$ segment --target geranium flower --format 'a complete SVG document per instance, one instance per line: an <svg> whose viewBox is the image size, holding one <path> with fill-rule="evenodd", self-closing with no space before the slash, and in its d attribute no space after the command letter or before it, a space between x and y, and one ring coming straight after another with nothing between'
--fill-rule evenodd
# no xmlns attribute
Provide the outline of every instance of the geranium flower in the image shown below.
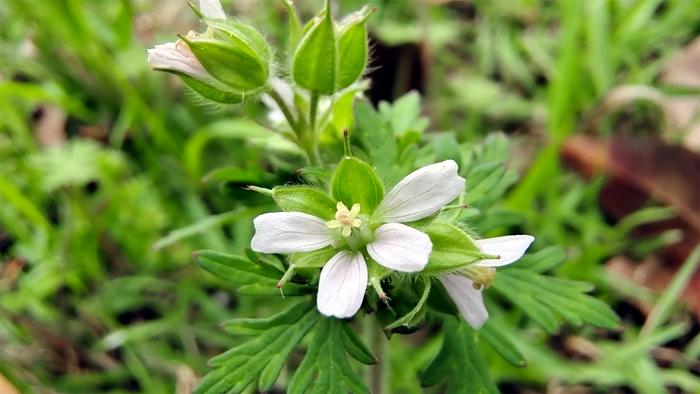
<svg viewBox="0 0 700 394"><path fill-rule="evenodd" d="M368 282L367 255L379 264L394 271L405 272L419 272L427 265L432 248L432 243L428 235L410 226L403 224L425 218L441 210L444 205L458 197L465 187L465 180L457 174L458 166L454 161L449 160L419 168L404 178L386 194L374 212L365 212L358 203L349 208L339 201L334 220L329 221L301 212L279 212L262 214L254 219L255 234L251 242L252 250L263 253L286 253L314 251L331 245L338 252L323 266L320 276L317 303L318 310L324 315L345 318L353 316L360 308Z"/></svg>
<svg viewBox="0 0 700 394"><path fill-rule="evenodd" d="M484 254L499 256L495 259L484 259L468 266L459 272L447 274L440 277L441 282L457 307L460 313L469 324L476 329L480 328L486 321L489 316L483 301L482 290L490 286L495 274L495 268L513 263L521 258L535 238L529 235L514 235L484 239L475 241Z"/></svg>

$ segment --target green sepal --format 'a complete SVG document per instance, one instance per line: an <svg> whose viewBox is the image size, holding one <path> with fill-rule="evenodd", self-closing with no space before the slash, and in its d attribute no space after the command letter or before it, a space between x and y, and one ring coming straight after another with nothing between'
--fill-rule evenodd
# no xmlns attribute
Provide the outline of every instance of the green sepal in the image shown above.
<svg viewBox="0 0 700 394"><path fill-rule="evenodd" d="M299 42L302 33L302 29L300 21L297 13L291 0L282 0L287 10L288 16L288 27L289 31L288 42L288 56L292 56Z"/></svg>
<svg viewBox="0 0 700 394"><path fill-rule="evenodd" d="M457 226L448 223L435 221L427 227L426 232L429 236L433 245L433 249L427 267L421 272L424 274L431 274L455 271L476 261L488 257L483 254L478 246L472 238Z"/></svg>
<svg viewBox="0 0 700 394"><path fill-rule="evenodd" d="M257 92L265 86L269 77L270 59L269 48L257 31L245 25L225 20L217 20L206 19L207 23L213 28L212 33L189 37L179 36L186 43L192 52L209 74L232 90L241 94L249 94Z"/></svg>
<svg viewBox="0 0 700 394"><path fill-rule="evenodd" d="M327 220L333 219L336 209L336 203L327 194L320 190L309 186L281 186L273 188L272 196L275 201L282 210L290 212L302 212Z"/></svg>
<svg viewBox="0 0 700 394"><path fill-rule="evenodd" d="M421 297L418 302L412 310L407 313L384 328L386 330L391 330L400 327L408 327L415 326L417 321L420 321L420 316L419 312L423 311L423 306L428 299L431 289L431 280L428 278L424 278L423 283L423 289Z"/></svg>
<svg viewBox="0 0 700 394"><path fill-rule="evenodd" d="M383 198L384 194L384 186L374 169L366 163L354 157L344 157L336 168L331 179L331 190L333 197L337 200L342 202L349 208L355 203L359 203L361 207L361 213L370 214L379 204Z"/></svg>
<svg viewBox="0 0 700 394"><path fill-rule="evenodd" d="M214 87L185 75L181 75L183 82L192 89L207 99L224 104L237 104L243 102L243 96L239 94L218 89Z"/></svg>
<svg viewBox="0 0 700 394"><path fill-rule="evenodd" d="M349 22L340 25L338 37L338 61L337 90L343 89L349 86L360 78L364 72L367 64L368 54L368 41L366 24L368 18L375 9L364 9L349 17Z"/></svg>
<svg viewBox="0 0 700 394"><path fill-rule="evenodd" d="M295 51L292 61L292 78L297 85L308 90L313 93L330 95L336 91L337 61L337 52L338 46L334 23L331 16L330 2L326 2L326 8L321 12L314 24L304 36Z"/></svg>
<svg viewBox="0 0 700 394"><path fill-rule="evenodd" d="M259 56L263 62L269 64L272 57L272 53L268 43L262 34L255 28L247 24L229 20L205 18L204 21L213 31L215 37L241 43L250 49L250 53Z"/></svg>
<svg viewBox="0 0 700 394"><path fill-rule="evenodd" d="M324 266L338 251L332 247L329 246L321 249L309 252L299 252L291 254L289 258L291 264L298 268L319 268Z"/></svg>

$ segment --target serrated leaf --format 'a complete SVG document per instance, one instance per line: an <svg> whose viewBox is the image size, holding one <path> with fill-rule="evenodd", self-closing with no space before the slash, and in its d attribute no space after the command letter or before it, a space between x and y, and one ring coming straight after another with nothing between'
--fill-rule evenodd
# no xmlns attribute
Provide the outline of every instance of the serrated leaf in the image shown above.
<svg viewBox="0 0 700 394"><path fill-rule="evenodd" d="M342 342L342 325L347 324L337 319L327 318L322 318L318 325L307 353L303 361L295 373L289 385L288 392L292 394L305 394L310 393L314 394L341 393L369 393L368 389L361 377L350 365L344 346L339 346Z"/></svg>
<svg viewBox="0 0 700 394"><path fill-rule="evenodd" d="M280 186L274 188L272 192L272 197L282 210L290 212L303 212L320 218L326 220L332 220L336 211L336 202L321 190L307 186Z"/></svg>
<svg viewBox="0 0 700 394"><path fill-rule="evenodd" d="M525 358L516 346L505 336L501 333L495 325L494 320L490 319L485 325L481 327L478 333L480 338L484 339L497 353L507 361L515 366L524 367L526 364Z"/></svg>
<svg viewBox="0 0 700 394"><path fill-rule="evenodd" d="M292 324L297 320L299 316L307 312L309 308L309 302L305 301L296 304L289 308L270 317L258 319L254 318L241 318L228 320L222 323L222 327L227 331L233 334L240 335L257 335L262 333L269 328L279 325L288 324Z"/></svg>
<svg viewBox="0 0 700 394"><path fill-rule="evenodd" d="M531 253L518 260L517 265L508 267L518 267L516 268L530 271L540 273L554 269L565 261L566 255L564 251L561 247L551 246L535 253ZM503 268L507 269L508 266Z"/></svg>
<svg viewBox="0 0 700 394"><path fill-rule="evenodd" d="M443 324L443 331L444 335L442 347L438 354L421 374L421 381L424 386L433 386L444 381L446 384L445 393L490 393L497 394L498 390L490 377L487 364L478 347L476 331L469 327L467 323L449 317Z"/></svg>
<svg viewBox="0 0 700 394"><path fill-rule="evenodd" d="M361 143L368 156L370 162L376 166L378 173L387 179L393 179L393 169L397 161L398 154L396 140L391 130L382 117L367 100L357 100L354 107L354 116L357 127L353 136L357 138Z"/></svg>
<svg viewBox="0 0 700 394"><path fill-rule="evenodd" d="M284 274L268 266L257 264L247 259L242 257L209 250L202 250L194 253L193 257L201 267L219 277L232 283L237 284L275 285L281 277Z"/></svg>
<svg viewBox="0 0 700 394"><path fill-rule="evenodd" d="M343 345L349 354L362 363L368 365L376 364L378 360L374 354L368 349L349 324L342 324L342 335Z"/></svg>
<svg viewBox="0 0 700 394"><path fill-rule="evenodd" d="M374 211L381 201L384 195L384 188L383 184L374 170L366 163L354 157L344 157L336 168L331 179L331 189L333 197L337 200L343 202L349 209L354 203L359 203L361 208L361 213L368 214Z"/></svg>
<svg viewBox="0 0 700 394"><path fill-rule="evenodd" d="M215 369L204 377L197 389L196 394L240 393L257 379L263 391L269 389L275 382L288 356L306 334L317 322L320 316L312 302L308 301L291 307L288 312L284 312L271 319L266 319L258 324L249 322L246 324L260 330L260 334L247 341L210 360L210 363Z"/></svg>
<svg viewBox="0 0 700 394"><path fill-rule="evenodd" d="M553 332L558 328L560 318L574 325L579 325L584 322L605 328L615 328L620 324L617 316L607 304L585 293L592 290L592 286L586 283L545 276L537 273L522 269L510 268L499 272L496 276L493 287L500 293L521 309L533 320L549 332Z"/></svg>

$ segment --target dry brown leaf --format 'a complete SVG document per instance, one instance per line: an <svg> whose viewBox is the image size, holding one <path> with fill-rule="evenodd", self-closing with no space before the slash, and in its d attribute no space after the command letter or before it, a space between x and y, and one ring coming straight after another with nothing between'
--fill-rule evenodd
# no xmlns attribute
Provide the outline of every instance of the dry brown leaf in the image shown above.
<svg viewBox="0 0 700 394"><path fill-rule="evenodd" d="M0 375L0 393L5 394L18 394L20 393L9 380L7 380L1 373Z"/></svg>
<svg viewBox="0 0 700 394"><path fill-rule="evenodd" d="M627 260L614 260L607 264L610 269L642 286L658 291L666 287L677 270L700 240L700 155L680 146L669 144L656 138L641 138L619 137L608 140L582 135L570 137L563 145L562 158L584 176L589 178L597 174L605 174L608 179L600 195L600 207L611 217L618 220L648 205L651 200L673 208L678 217L639 227L634 233L645 238L672 229L679 229L682 234L681 240L657 252L658 263L653 264L646 261L639 265ZM696 273L688 285L683 297L700 317L700 271Z"/></svg>

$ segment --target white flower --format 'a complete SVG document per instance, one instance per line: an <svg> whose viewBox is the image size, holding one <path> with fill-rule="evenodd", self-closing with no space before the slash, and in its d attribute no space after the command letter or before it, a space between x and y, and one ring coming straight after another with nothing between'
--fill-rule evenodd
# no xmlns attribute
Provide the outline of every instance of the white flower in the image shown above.
<svg viewBox="0 0 700 394"><path fill-rule="evenodd" d="M515 235L477 240L476 242L484 254L498 256L498 258L481 260L466 267L462 272L443 275L440 279L446 290L456 305L460 313L469 324L476 329L480 328L486 321L489 316L484 304L482 294L483 289L489 287L495 274L495 268L513 263L521 258L535 238L529 235Z"/></svg>
<svg viewBox="0 0 700 394"><path fill-rule="evenodd" d="M199 5L200 5L199 10L205 17L213 19L225 19L226 17L221 4L220 0L200 0Z"/></svg>
<svg viewBox="0 0 700 394"><path fill-rule="evenodd" d="M179 72L198 80L215 80L204 68L185 42L181 40L158 45L148 50L148 62L151 67L158 70L172 71ZM225 19L226 17L219 0L200 0L200 10L205 17L216 19ZM188 35L194 35L191 31Z"/></svg>
<svg viewBox="0 0 700 394"><path fill-rule="evenodd" d="M279 212L262 214L254 219L255 234L251 242L252 250L264 253L285 253L313 251L331 245L339 250L322 268L317 299L317 307L322 314L342 318L352 317L360 308L368 281L368 274L364 251L380 265L393 270L403 272L419 272L425 267L432 249L432 243L426 234L402 223L418 220L438 212L444 205L458 197L465 187L465 180L457 174L458 166L454 161L448 160L420 168L407 176L389 191L371 217L381 223L373 232L367 224L367 217L362 215L362 207L354 205L350 211L344 204L339 203L335 219L328 222L308 214L297 212Z"/></svg>
<svg viewBox="0 0 700 394"><path fill-rule="evenodd" d="M212 80L214 79L204 68L185 42L181 40L176 40L178 41L157 45L153 49L148 49L148 61L151 67L158 70L173 71L181 73L198 80Z"/></svg>

